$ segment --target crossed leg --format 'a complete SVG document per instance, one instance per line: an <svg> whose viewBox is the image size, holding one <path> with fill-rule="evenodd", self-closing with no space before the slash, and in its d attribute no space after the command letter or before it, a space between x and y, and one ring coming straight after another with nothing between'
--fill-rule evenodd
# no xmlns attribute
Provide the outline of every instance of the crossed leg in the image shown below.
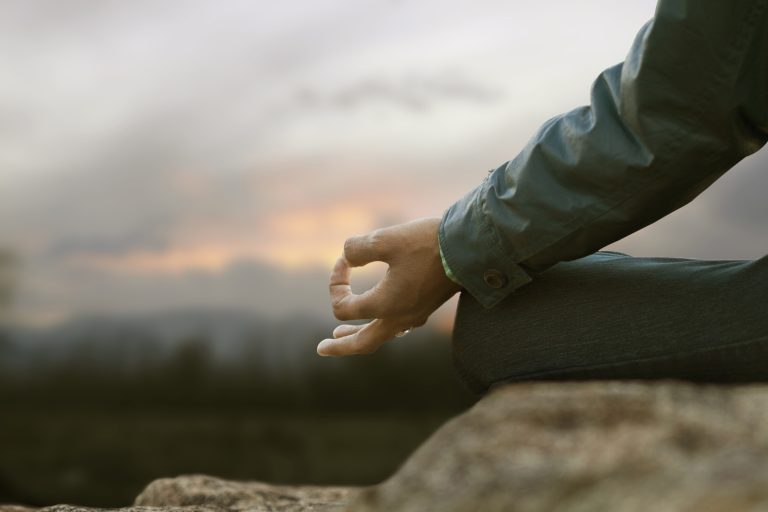
<svg viewBox="0 0 768 512"><path fill-rule="evenodd" d="M543 273L539 279L513 293L493 309L485 309L465 292L460 297L453 337L454 363L459 376L470 389L480 394L497 383L525 380L655 379L671 378L705 382L739 382L768 381L768 256L755 261L705 261L667 258L637 258L613 252L599 252L582 259L561 263Z"/></svg>

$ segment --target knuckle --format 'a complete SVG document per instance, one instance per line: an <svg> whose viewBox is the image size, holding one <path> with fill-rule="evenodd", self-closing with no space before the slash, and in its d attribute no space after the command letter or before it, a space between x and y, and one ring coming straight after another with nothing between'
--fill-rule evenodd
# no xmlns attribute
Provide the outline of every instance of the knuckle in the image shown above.
<svg viewBox="0 0 768 512"><path fill-rule="evenodd" d="M371 245L376 246L381 246L384 242L384 233L382 229L377 229L368 234L368 241Z"/></svg>
<svg viewBox="0 0 768 512"><path fill-rule="evenodd" d="M386 258L389 253L390 246L388 238L384 230L378 229L369 234L368 240L371 250L381 258Z"/></svg>
<svg viewBox="0 0 768 512"><path fill-rule="evenodd" d="M352 320L351 315L348 306L342 301L334 301L332 304L332 310L335 318L341 321Z"/></svg>
<svg viewBox="0 0 768 512"><path fill-rule="evenodd" d="M343 253L345 258L349 259L354 257L356 247L357 243L357 237L350 237L345 240L343 248Z"/></svg>

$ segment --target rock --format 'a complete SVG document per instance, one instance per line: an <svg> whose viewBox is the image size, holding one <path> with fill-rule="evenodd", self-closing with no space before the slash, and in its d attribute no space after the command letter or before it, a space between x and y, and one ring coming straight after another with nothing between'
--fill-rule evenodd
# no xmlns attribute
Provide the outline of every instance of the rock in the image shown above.
<svg viewBox="0 0 768 512"><path fill-rule="evenodd" d="M134 506L114 510L110 512L237 512L241 511L256 512L339 512L343 510L356 489L339 487L291 486L279 486L256 482L236 482L198 475L155 480L135 499ZM0 505L0 512L100 512L101 509L61 505L37 509L15 506Z"/></svg>
<svg viewBox="0 0 768 512"><path fill-rule="evenodd" d="M130 507L113 509L104 509L67 505L56 505L39 509L12 505L0 505L0 512L102 512L109 510L109 512L219 512L219 509L204 507L163 507L159 509L151 507Z"/></svg>
<svg viewBox="0 0 768 512"><path fill-rule="evenodd" d="M153 482L135 499L134 506L165 507L171 506L184 507L209 507L215 510L237 512L241 511L258 512L264 511L295 512L336 512L343 510L354 490L353 488L304 486L278 486L257 482L235 482L200 475L157 480Z"/></svg>
<svg viewBox="0 0 768 512"><path fill-rule="evenodd" d="M768 386L699 386L674 382L652 383L605 381L585 383L538 383L507 385L492 392L466 413L447 423L413 454L393 477L377 486L366 489L270 485L254 482L232 482L204 476L188 476L153 481L124 512L476 512L524 512L543 511L576 512L753 512L768 511ZM41 510L47 512L89 512L85 508L59 505ZM33 512L20 507L0 507L0 512Z"/></svg>
<svg viewBox="0 0 768 512"><path fill-rule="evenodd" d="M347 510L357 512L467 512L471 511L646 512L755 512L768 510L768 386L727 387L699 386L671 382L641 383L604 381L587 383L545 383L517 384L499 388L479 402L473 409L446 424L415 452L390 480L362 492Z"/></svg>

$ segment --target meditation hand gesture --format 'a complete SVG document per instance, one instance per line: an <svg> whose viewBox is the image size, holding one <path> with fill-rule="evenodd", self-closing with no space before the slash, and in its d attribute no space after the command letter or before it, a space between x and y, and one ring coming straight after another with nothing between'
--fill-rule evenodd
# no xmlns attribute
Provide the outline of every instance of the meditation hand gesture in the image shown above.
<svg viewBox="0 0 768 512"><path fill-rule="evenodd" d="M372 353L386 341L401 333L424 324L429 316L441 305L462 288L447 277L442 266L438 243L439 218L426 218L378 230L365 235L350 238L345 242L343 255L335 264L330 279L330 294L335 317L340 321L373 319L362 325L340 325L333 330L333 339L324 339L317 347L318 354L324 356L337 356ZM382 261L389 265L385 277L372 288L358 295L352 293L350 285L351 268L365 265L375 261Z"/></svg>

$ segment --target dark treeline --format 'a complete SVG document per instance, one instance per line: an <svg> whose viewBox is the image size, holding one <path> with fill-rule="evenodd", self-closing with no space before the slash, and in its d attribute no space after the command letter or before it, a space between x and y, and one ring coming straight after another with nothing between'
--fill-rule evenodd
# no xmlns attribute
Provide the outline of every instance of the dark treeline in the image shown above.
<svg viewBox="0 0 768 512"><path fill-rule="evenodd" d="M315 356L311 347L303 354L284 364L265 363L255 354L244 353L224 362L213 357L211 340L204 337L192 337L175 343L171 352L163 357L147 357L143 360L124 361L117 357L110 359L89 357L93 344L88 341L72 343L66 356L49 361L42 360L21 371L7 371L0 373L0 401L7 407L131 409L233 409L294 411L390 410L440 410L465 408L473 400L454 377L447 340L438 333L423 331L406 340L398 340L370 356L334 359ZM0 361L11 345L8 340L0 340Z"/></svg>
<svg viewBox="0 0 768 512"><path fill-rule="evenodd" d="M424 328L388 344L369 357L321 358L314 353L314 343L329 331L306 322L292 325L261 322L217 331L209 322L208 334L175 337L143 320L131 324L88 322L76 328L64 328L22 336L0 330L0 502L42 506L68 502L101 507L124 507L152 479L187 473L204 473L226 478L263 480L267 482L368 485L385 479L427 437L447 419L469 407L474 400L454 376L447 336Z"/></svg>

